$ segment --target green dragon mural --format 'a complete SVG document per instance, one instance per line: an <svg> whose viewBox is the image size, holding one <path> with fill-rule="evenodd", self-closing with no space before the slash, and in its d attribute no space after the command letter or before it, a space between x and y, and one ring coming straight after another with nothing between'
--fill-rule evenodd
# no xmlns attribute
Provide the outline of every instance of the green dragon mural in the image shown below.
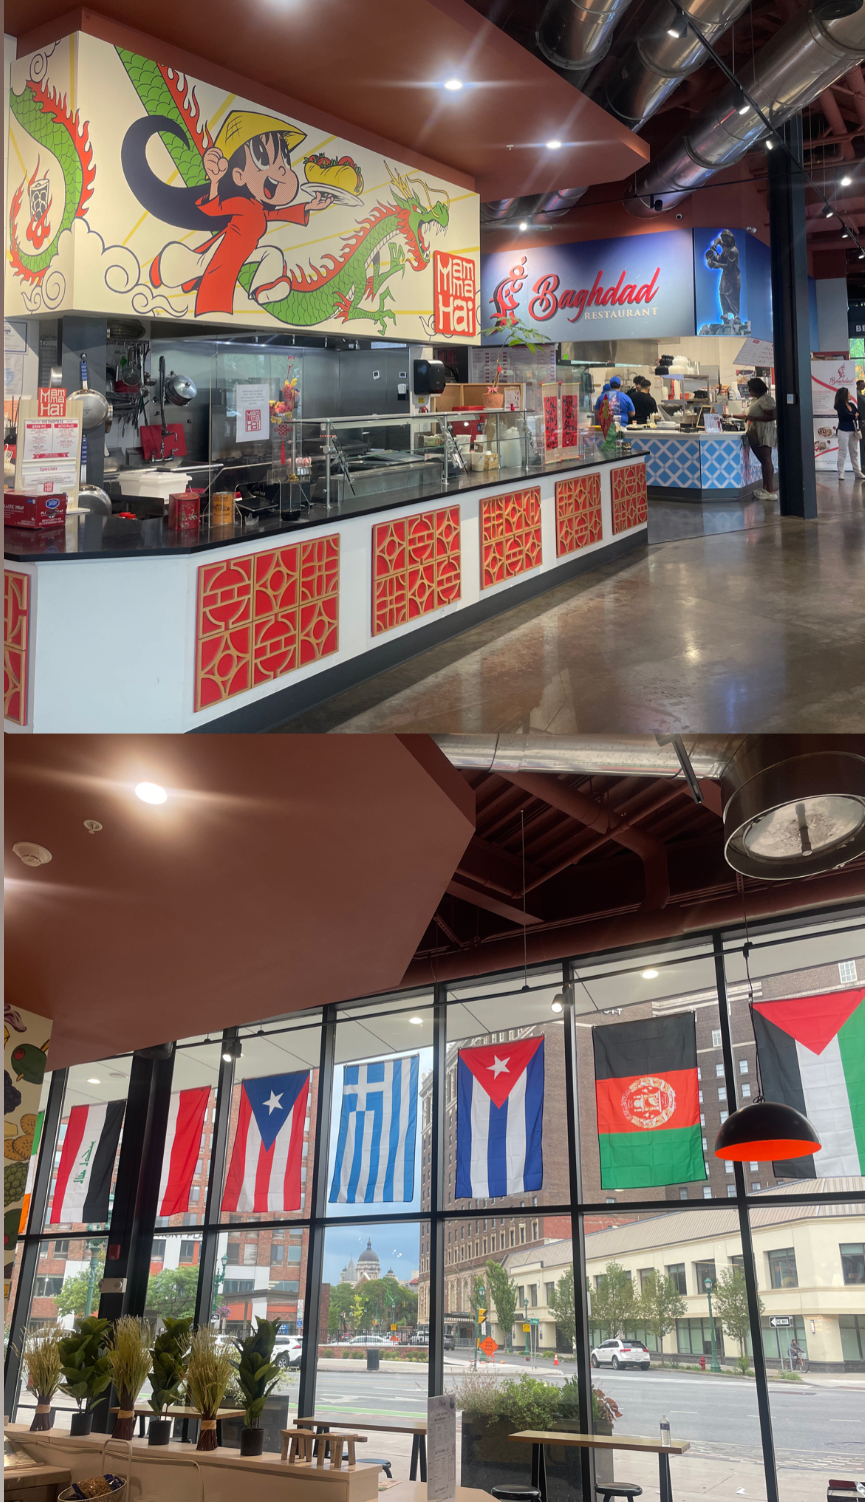
<svg viewBox="0 0 865 1502"><path fill-rule="evenodd" d="M445 233L449 222L449 198L431 192L421 178L389 168L389 200L363 206L361 174L357 171L358 193L340 198L324 184L301 183L291 164L291 153L304 138L303 132L279 119L242 110L229 113L214 138L203 118L195 88L185 74L119 47L115 51L146 113L124 132L119 161L127 183L144 210L183 236L168 242L123 290L195 294L194 313L233 313L237 286L282 324L306 328L328 322L370 322L384 335L396 321L390 280L430 266L430 236ZM12 114L33 141L56 161L62 175L62 213L53 235L48 216L61 184L49 182L54 166L38 181L39 168L21 183L10 204L10 260L14 275L32 286L42 283L57 253L61 234L86 214L96 174L86 123L67 109L66 100L40 82L28 81L22 93L11 95ZM337 236L339 249L292 268L269 229L306 224L310 213L330 207L334 201L361 205L361 214L351 232ZM147 162L147 144L157 135L169 153L179 184L161 181ZM25 189L30 195L30 222L23 237L18 229ZM132 251L122 248L127 265ZM204 239L183 232L202 231Z"/></svg>

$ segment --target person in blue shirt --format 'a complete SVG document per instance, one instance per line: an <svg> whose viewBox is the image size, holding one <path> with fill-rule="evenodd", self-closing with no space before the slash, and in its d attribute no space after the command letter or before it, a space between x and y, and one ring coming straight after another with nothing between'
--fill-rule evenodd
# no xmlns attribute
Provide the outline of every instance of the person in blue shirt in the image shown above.
<svg viewBox="0 0 865 1502"><path fill-rule="evenodd" d="M595 404L595 411L599 412L605 395L607 396L610 408L615 421L620 427L626 427L629 421L635 414L635 407L633 401L621 388L621 380L617 377L613 377L611 381L604 385L601 395Z"/></svg>

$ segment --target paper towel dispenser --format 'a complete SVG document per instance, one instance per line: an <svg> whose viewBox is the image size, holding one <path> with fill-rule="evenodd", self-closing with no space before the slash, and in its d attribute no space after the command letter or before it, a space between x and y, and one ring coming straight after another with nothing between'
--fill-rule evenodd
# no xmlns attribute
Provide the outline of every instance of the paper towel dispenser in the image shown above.
<svg viewBox="0 0 865 1502"><path fill-rule="evenodd" d="M443 392L446 383L444 362L437 360L415 359L413 363L413 391L415 396L426 396Z"/></svg>

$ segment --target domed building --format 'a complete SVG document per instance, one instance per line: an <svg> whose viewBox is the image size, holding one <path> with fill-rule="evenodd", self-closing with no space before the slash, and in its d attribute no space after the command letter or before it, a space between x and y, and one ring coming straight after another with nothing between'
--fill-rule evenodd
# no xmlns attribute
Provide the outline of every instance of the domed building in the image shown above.
<svg viewBox="0 0 865 1502"><path fill-rule="evenodd" d="M371 1240L368 1240L367 1248L361 1253L357 1261L357 1283L381 1279L381 1272L379 1258L371 1246Z"/></svg>

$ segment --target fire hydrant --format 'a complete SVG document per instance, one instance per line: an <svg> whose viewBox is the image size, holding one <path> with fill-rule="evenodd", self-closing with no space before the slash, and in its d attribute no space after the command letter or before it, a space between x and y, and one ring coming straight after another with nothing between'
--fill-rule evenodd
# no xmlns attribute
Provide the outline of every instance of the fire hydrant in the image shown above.
<svg viewBox="0 0 865 1502"><path fill-rule="evenodd" d="M699 1363L701 1370L706 1371L706 1356L700 1356Z"/></svg>

